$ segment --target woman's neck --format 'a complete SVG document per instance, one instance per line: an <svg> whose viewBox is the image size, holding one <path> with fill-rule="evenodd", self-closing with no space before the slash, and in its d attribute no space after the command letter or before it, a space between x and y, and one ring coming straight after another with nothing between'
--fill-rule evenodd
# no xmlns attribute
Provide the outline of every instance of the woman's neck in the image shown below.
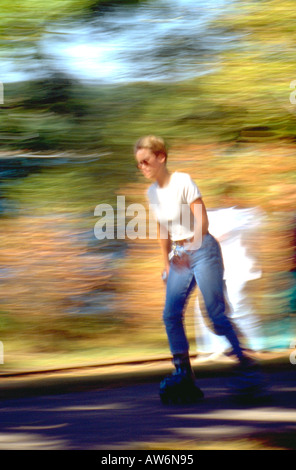
<svg viewBox="0 0 296 470"><path fill-rule="evenodd" d="M168 170L166 166L161 173L157 176L156 181L157 182L159 187L161 188L165 187L169 184L171 176L171 174Z"/></svg>

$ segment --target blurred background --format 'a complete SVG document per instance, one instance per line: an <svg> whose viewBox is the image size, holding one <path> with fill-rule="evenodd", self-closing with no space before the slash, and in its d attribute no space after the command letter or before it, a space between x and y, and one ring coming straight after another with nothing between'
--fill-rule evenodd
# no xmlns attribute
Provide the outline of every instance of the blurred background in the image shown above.
<svg viewBox="0 0 296 470"><path fill-rule="evenodd" d="M292 1L170 0L129 1L69 0L9 2L2 0L0 16L1 81L4 87L3 102L0 106L0 218L0 339L4 346L4 362L0 371L111 361L168 355L168 346L162 322L164 286L161 280L162 258L156 240L96 240L94 208L104 202L116 208L117 195L125 196L127 206L133 202L146 204L145 195L148 184L134 167L133 144L139 136L151 133L163 136L169 144L169 169L189 172L200 188L207 208L215 214L224 214L219 223L222 239L231 233L244 260L249 260L247 267L242 264L242 280L236 291L239 296L236 310L256 317L257 349L280 350L294 347L296 291L295 283L296 111L291 83L296 78L294 53L296 12ZM194 296L188 306L186 321L192 352L201 349L203 339L197 335L197 302ZM254 215L256 223L235 222L230 212L219 212L233 207ZM237 252L228 245L227 263Z"/></svg>

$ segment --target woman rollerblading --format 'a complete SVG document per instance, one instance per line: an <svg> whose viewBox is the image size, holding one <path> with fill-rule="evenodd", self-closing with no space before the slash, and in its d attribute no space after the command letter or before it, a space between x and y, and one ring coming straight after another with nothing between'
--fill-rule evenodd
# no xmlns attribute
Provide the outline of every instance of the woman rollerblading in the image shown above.
<svg viewBox="0 0 296 470"><path fill-rule="evenodd" d="M160 396L163 403L196 401L202 398L203 394L195 384L189 358L189 347L183 321L187 302L192 291L198 285L203 297L207 313L216 334L226 337L238 361L246 367L247 362L240 344L237 333L226 313L225 290L223 275L224 269L220 246L216 239L209 232L209 224L206 209L199 189L188 173L179 172L170 172L167 167L167 150L163 139L155 136L147 136L139 139L136 144L134 150L137 166L145 177L153 182L148 191L149 202L157 220L158 230L158 236L164 261L164 277L166 281L166 296L163 317L170 349L176 371L162 381L160 387Z"/></svg>

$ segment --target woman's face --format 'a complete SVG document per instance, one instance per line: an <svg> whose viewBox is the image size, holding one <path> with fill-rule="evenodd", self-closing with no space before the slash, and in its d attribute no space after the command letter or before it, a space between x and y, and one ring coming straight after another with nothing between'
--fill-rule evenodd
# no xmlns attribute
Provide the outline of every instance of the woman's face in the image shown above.
<svg viewBox="0 0 296 470"><path fill-rule="evenodd" d="M165 155L160 155L156 156L151 149L146 148L142 148L137 151L135 157L137 162L137 166L145 177L149 179L155 180L160 171L165 164Z"/></svg>

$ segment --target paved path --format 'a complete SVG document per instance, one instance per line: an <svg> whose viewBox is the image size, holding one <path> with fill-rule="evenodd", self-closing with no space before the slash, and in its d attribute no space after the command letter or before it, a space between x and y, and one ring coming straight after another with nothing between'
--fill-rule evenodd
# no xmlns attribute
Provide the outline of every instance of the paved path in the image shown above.
<svg viewBox="0 0 296 470"><path fill-rule="evenodd" d="M235 404L232 400L227 387L227 377L203 377L198 381L206 396L205 401L197 405L168 407L161 406L158 396L158 381L123 385L117 388L113 385L103 388L65 393L0 400L0 450L14 449L39 450L50 449L78 450L109 449L133 450L140 449L175 449L179 450L213 448L239 449L270 448L296 449L296 431L295 368L291 367L267 373L272 394L272 401L261 404L245 406Z"/></svg>

